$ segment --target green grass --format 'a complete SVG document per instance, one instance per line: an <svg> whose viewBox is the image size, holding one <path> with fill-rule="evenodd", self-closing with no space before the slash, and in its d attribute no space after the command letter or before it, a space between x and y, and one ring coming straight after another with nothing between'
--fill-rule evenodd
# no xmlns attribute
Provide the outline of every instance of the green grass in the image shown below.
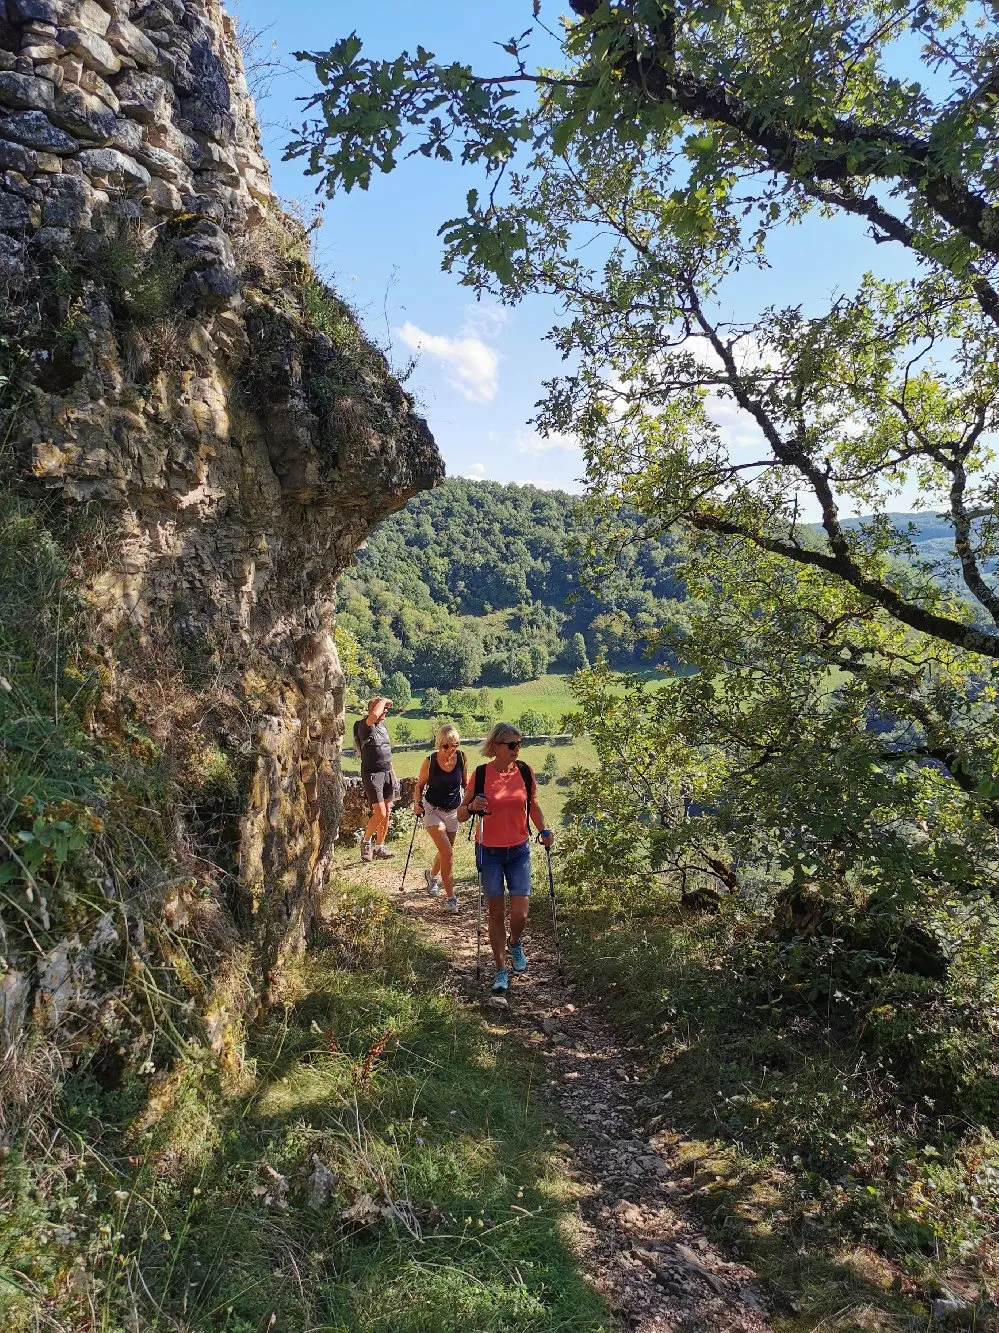
<svg viewBox="0 0 999 1333"><path fill-rule="evenodd" d="M504 720L515 723L521 714L528 710L551 715L559 728L562 715L576 711L577 706L570 690L570 675L551 673L536 680L514 685L488 686L490 699L501 701L502 707L487 719L478 718L474 734L483 736L495 720ZM414 740L430 739L434 729L431 720L423 714L422 696L415 695L405 711L392 711L387 720L390 735L394 741L400 720L411 728ZM655 672L637 672L651 679L668 679ZM354 718L348 717L348 737ZM481 687L470 687L477 692ZM445 708L442 715L448 715Z"/></svg>
<svg viewBox="0 0 999 1333"><path fill-rule="evenodd" d="M480 720L470 734L477 736L484 735L495 720L515 721L527 710L551 715L559 725L563 715L575 711L576 705L569 687L569 675L551 673L531 682L489 688L491 699L502 701L502 710L489 720ZM426 740L427 749L397 752L394 757L396 770L400 777L415 777L430 748L434 729L430 720L422 713L422 697L414 696L410 706L402 713L390 713L387 724L391 738L395 739L399 722L404 720L411 729L414 741ZM524 746L523 758L539 773L549 752L554 753L560 777L575 767L592 767L596 762L596 751L587 736L579 736L569 744ZM549 823L558 824L569 789L557 781L539 787L541 803ZM358 773L357 763L347 754L344 763L344 772L349 776ZM476 750L466 747L470 762L481 762ZM652 679L667 679L654 672L645 672ZM347 738L355 718L347 717Z"/></svg>
<svg viewBox="0 0 999 1333"><path fill-rule="evenodd" d="M908 1093L899 1065L892 1074L857 1041L827 1028L819 1004L811 1014L788 1004L778 985L779 963L767 942L741 940L739 924L721 918L613 923L597 906L563 897L564 930L575 970L624 1032L646 1043L656 1070L650 1094L650 1113L661 1112L675 1152L685 1164L693 1202L713 1235L757 1268L776 1300L776 1333L868 1328L910 1333L927 1327L927 1302L949 1288L978 1303L978 1328L990 1328L997 1311L987 1300L999 1280L999 1078L985 1070L978 1096L984 1111L971 1120L946 1101L946 1071L941 1067L941 1092L934 1100Z"/></svg>
<svg viewBox="0 0 999 1333"><path fill-rule="evenodd" d="M478 1013L444 992L447 965L376 897L343 893L336 902L329 936L291 979L285 1003L264 1020L251 1046L247 1069L224 1088L210 1059L193 1056L178 1073L160 1080L147 1106L144 1079L104 1092L91 1069L66 1081L56 1113L59 1131L24 1145L5 1165L5 1222L0 1223L0 1309L10 1330L35 1328L34 1311L46 1309L48 1329L178 1327L246 1333L263 1328L408 1333L520 1330L598 1330L610 1327L600 1301L580 1277L569 1245L575 1188L559 1167L554 1149L558 1130L535 1099L541 1071L493 1035ZM327 1198L310 1207L318 1170L327 1184Z"/></svg>
<svg viewBox="0 0 999 1333"><path fill-rule="evenodd" d="M502 700L502 708L486 719L478 718L474 734L483 736L495 720L515 721L526 710L540 711L553 716L558 724L563 714L574 711L576 706L570 691L568 675L550 674L536 680L517 685L487 686L491 700ZM412 729L414 740L430 738L434 730L432 721L423 714L422 695L415 695L408 708L402 712L392 711L387 722L391 738L395 739L399 722L404 720ZM443 716L449 715L444 708Z"/></svg>

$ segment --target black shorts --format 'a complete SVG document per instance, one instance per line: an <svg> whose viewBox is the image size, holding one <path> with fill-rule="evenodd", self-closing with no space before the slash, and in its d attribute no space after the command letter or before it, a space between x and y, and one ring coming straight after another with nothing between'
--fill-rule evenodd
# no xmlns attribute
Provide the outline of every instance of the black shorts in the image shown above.
<svg viewBox="0 0 999 1333"><path fill-rule="evenodd" d="M394 796L394 781L392 771L377 771L370 773L362 772L361 777L365 794L370 804L374 805L380 802L392 803Z"/></svg>

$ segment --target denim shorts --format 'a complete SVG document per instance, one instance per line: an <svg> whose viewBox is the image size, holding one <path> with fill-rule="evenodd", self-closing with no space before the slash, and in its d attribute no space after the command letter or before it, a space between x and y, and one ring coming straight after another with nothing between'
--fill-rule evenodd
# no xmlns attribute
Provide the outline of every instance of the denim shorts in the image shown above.
<svg viewBox="0 0 999 1333"><path fill-rule="evenodd" d="M520 844L507 847L492 847L476 845L476 857L481 877L482 891L488 899L503 896L505 878L506 888L511 896L529 896L531 887L530 841L525 841Z"/></svg>

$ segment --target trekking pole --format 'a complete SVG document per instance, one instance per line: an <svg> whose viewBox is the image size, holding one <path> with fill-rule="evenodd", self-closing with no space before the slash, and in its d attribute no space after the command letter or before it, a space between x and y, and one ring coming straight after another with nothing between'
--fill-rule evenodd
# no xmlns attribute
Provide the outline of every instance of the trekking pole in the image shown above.
<svg viewBox="0 0 999 1333"><path fill-rule="evenodd" d="M399 888L400 893L404 891L404 887L410 861L415 840L415 836L419 821L418 817L414 812L414 820L412 836L404 868L402 879Z"/></svg>
<svg viewBox="0 0 999 1333"><path fill-rule="evenodd" d="M475 974L477 983L481 980L481 957L482 923L483 891L481 847L477 837L475 844L475 853L477 873L478 893L476 944L476 965ZM477 819L484 819L482 814L473 815L472 822L473 828Z"/></svg>
<svg viewBox="0 0 999 1333"><path fill-rule="evenodd" d="M557 912L557 907L552 866L551 851L550 847L545 847L547 859L547 865L553 929L556 950L557 970L560 976L564 971L558 933Z"/></svg>

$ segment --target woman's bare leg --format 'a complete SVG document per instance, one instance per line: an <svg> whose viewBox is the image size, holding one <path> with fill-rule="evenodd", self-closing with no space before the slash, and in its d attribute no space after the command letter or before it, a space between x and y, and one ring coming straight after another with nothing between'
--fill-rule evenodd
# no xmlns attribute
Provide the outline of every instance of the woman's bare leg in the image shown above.
<svg viewBox="0 0 999 1333"><path fill-rule="evenodd" d="M505 893L486 899L488 915L489 939L495 962L497 968L505 967L506 961Z"/></svg>
<svg viewBox="0 0 999 1333"><path fill-rule="evenodd" d="M434 874L439 870L447 898L453 897L452 851L451 844L445 829L438 825L427 830L438 850L434 863Z"/></svg>
<svg viewBox="0 0 999 1333"><path fill-rule="evenodd" d="M520 942L527 920L529 908L529 895L512 895L510 899L509 928L509 938L512 945Z"/></svg>
<svg viewBox="0 0 999 1333"><path fill-rule="evenodd" d="M372 813L364 832L365 842L374 837L379 844L383 844L388 831L389 821L389 807L386 802L381 801L373 804L371 808Z"/></svg>

